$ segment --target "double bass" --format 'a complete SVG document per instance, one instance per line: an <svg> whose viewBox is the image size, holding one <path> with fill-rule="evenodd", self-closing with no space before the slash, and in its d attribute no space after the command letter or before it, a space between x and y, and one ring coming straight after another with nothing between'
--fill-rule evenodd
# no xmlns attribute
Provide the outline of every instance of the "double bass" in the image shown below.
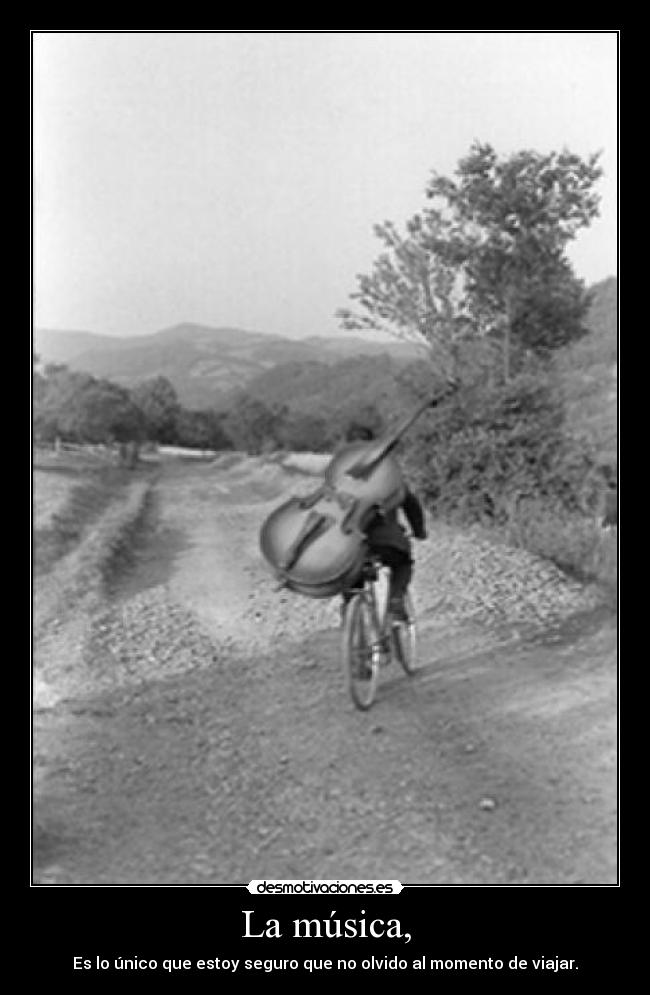
<svg viewBox="0 0 650 995"><path fill-rule="evenodd" d="M391 511L403 502L406 490L399 466L391 453L404 433L426 409L434 407L448 396L448 392L424 402L394 429L374 441L349 443L334 455L324 472L322 485L305 497L293 496L270 514L263 524L260 533L261 551L281 586L313 598L327 598L339 593L357 578L367 554L365 528L375 515ZM452 391L456 384L449 382Z"/></svg>

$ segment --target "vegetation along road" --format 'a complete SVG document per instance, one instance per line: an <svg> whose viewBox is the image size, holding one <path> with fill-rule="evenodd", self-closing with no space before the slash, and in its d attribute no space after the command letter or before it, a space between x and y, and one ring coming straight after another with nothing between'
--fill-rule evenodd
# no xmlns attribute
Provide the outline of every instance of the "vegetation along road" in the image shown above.
<svg viewBox="0 0 650 995"><path fill-rule="evenodd" d="M413 883L613 883L616 879L616 620L595 589L569 580L547 562L474 533L432 523L428 543L418 545L414 591L420 619L420 671L411 680L397 670L384 672L375 706L367 713L356 712L345 691L339 658L338 605L277 592L257 548L258 526L284 493L312 489L314 479L289 472L275 460L228 455L207 463L171 461L138 472L88 519L88 527L37 569L34 613L35 879L38 883L118 884L244 882L254 878L394 878ZM43 486L54 495L51 473Z"/></svg>

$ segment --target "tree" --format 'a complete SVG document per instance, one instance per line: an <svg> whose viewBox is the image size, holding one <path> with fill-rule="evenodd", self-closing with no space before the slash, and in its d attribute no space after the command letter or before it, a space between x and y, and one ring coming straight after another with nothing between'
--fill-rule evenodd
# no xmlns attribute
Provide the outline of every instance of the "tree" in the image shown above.
<svg viewBox="0 0 650 995"><path fill-rule="evenodd" d="M95 443L128 442L141 440L143 430L143 417L127 390L107 380L98 380L88 374L73 372L60 365L52 365L46 367L43 375L35 382L34 399L34 426L36 434L41 439L50 440L59 437L82 443Z"/></svg>
<svg viewBox="0 0 650 995"><path fill-rule="evenodd" d="M288 413L287 407L269 407L261 401L242 390L225 419L224 427L227 434L232 440L235 447L253 454L259 454L269 448L276 448L282 444L282 427Z"/></svg>
<svg viewBox="0 0 650 995"><path fill-rule="evenodd" d="M343 327L350 330L369 329L384 332L422 346L439 362L445 375L453 374L459 341L472 330L460 291L457 267L452 259L446 259L437 247L449 239L448 225L440 211L429 209L413 216L406 224L406 235L400 234L394 223L388 221L374 227L374 232L386 249L376 259L370 275L357 275L358 289L349 296L357 302L359 310L339 309L337 316Z"/></svg>
<svg viewBox="0 0 650 995"><path fill-rule="evenodd" d="M107 380L91 379L74 393L60 418L62 433L75 436L79 441L88 443L137 442L143 438L145 424L142 414L130 396L129 391Z"/></svg>
<svg viewBox="0 0 650 995"><path fill-rule="evenodd" d="M283 445L289 449L297 451L326 452L331 446L331 434L328 420L321 415L295 410L288 414L281 430L281 437Z"/></svg>
<svg viewBox="0 0 650 995"><path fill-rule="evenodd" d="M75 427L71 424L70 411L77 401L79 395L94 380L90 375L70 371L63 364L47 364L42 373L37 372L33 373L33 419L35 435L40 441L52 442L59 436L76 438Z"/></svg>
<svg viewBox="0 0 650 995"><path fill-rule="evenodd" d="M220 450L232 448L232 443L223 426L223 417L215 411L210 409L192 410L181 408L176 424L176 441L178 445L206 450Z"/></svg>
<svg viewBox="0 0 650 995"><path fill-rule="evenodd" d="M510 377L513 346L542 355L581 336L585 332L583 319L590 303L581 281L576 278L564 253L569 242L598 215L599 196L592 189L602 174L598 152L584 159L567 151L544 154L524 149L500 161L492 146L475 142L456 170L455 182L434 172L426 193L450 222L446 233L429 246L449 264L462 268L468 310L485 334L496 335L502 342L504 380Z"/></svg>
<svg viewBox="0 0 650 995"><path fill-rule="evenodd" d="M133 400L143 414L146 435L150 440L163 444L173 444L176 440L176 425L181 409L175 389L169 380L161 375L138 384L131 392Z"/></svg>
<svg viewBox="0 0 650 995"><path fill-rule="evenodd" d="M525 149L501 160L489 144L474 143L450 180L434 172L425 192L432 205L407 221L405 235L389 220L373 229L385 248L376 260L370 274L357 276L358 289L350 295L358 309L341 309L336 313L344 328L378 330L425 345L442 375L462 376L467 368L493 366L495 353L501 354L504 379L509 379L514 351L522 362L527 352L541 357L584 334L583 319L590 303L582 282L576 278L565 255L567 243L598 214L599 199L592 189L602 174L597 153L584 160L567 151L545 155Z"/></svg>

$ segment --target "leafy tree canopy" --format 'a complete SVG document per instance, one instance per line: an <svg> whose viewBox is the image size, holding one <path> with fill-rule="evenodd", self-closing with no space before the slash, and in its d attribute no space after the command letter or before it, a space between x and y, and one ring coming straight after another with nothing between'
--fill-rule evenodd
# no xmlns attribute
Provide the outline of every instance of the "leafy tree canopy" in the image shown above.
<svg viewBox="0 0 650 995"><path fill-rule="evenodd" d="M165 376L158 376L138 384L131 392L133 400L142 413L147 436L153 441L161 443L174 443L176 424L181 409L175 388Z"/></svg>
<svg viewBox="0 0 650 995"><path fill-rule="evenodd" d="M127 390L107 380L98 380L87 374L73 372L60 365L47 366L34 394L34 427L39 437L51 439L58 436L81 442L94 443L122 442L141 439L143 431L143 417L131 398Z"/></svg>
<svg viewBox="0 0 650 995"><path fill-rule="evenodd" d="M276 448L282 444L282 424L288 412L287 407L269 407L261 401L243 390L228 413L224 423L224 428L236 448L255 454Z"/></svg>
<svg viewBox="0 0 650 995"><path fill-rule="evenodd" d="M425 191L431 206L410 218L403 233L389 220L373 229L384 247L369 274L357 276L357 290L350 295L357 307L336 312L345 329L375 329L423 343L440 369L456 375L465 344L493 338L500 346L507 380L513 354L524 358L527 352L542 356L584 334L583 320L590 301L564 254L568 242L597 216L599 199L593 188L602 174L598 152L583 159L568 151L543 154L526 149L501 159L490 145L476 142L459 164L453 179L434 173Z"/></svg>

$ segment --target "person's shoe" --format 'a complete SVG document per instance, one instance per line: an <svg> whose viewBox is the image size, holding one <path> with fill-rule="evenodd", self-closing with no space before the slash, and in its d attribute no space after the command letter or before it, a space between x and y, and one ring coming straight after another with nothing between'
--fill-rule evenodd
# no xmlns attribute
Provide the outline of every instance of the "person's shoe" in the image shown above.
<svg viewBox="0 0 650 995"><path fill-rule="evenodd" d="M391 598L389 604L389 610L393 619L400 622L407 622L409 621L404 604L403 598Z"/></svg>

